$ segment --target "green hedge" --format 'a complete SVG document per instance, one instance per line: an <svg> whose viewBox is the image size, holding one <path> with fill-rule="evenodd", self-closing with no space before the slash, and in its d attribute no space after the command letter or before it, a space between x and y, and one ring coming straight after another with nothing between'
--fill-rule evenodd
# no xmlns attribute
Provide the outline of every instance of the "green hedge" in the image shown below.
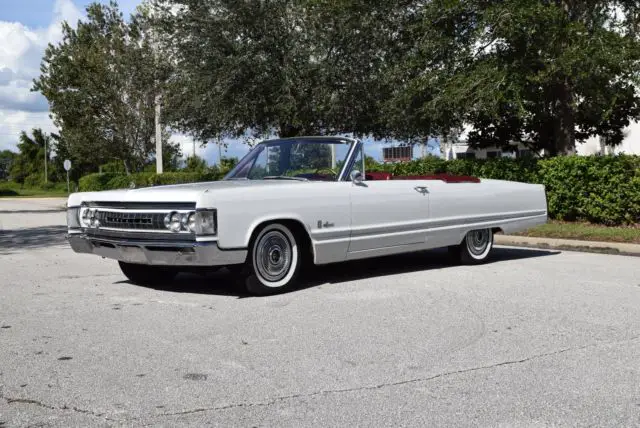
<svg viewBox="0 0 640 428"><path fill-rule="evenodd" d="M387 171L399 175L447 173L544 184L546 188L550 218L573 222L577 220L609 225L633 224L640 223L640 156L628 155L611 156L567 156L543 159L525 158L464 159L447 161L434 156L405 163L377 165L369 170ZM79 191L89 191L122 188L128 188L131 181L135 182L137 187L218 180L222 174L218 172L199 173L195 172L170 172L160 175L153 173L140 173L128 175L112 174L91 174L80 179Z"/></svg>
<svg viewBox="0 0 640 428"><path fill-rule="evenodd" d="M111 173L96 173L87 175L79 179L79 191L96 191L118 189L130 188L132 181L137 188L164 185L187 183L219 180L222 174L215 172L168 172L161 174L146 172L141 172L128 175Z"/></svg>

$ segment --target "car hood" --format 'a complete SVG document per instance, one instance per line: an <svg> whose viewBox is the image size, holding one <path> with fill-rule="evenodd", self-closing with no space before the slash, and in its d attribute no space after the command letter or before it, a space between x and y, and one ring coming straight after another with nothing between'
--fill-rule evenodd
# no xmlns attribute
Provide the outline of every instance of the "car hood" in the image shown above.
<svg viewBox="0 0 640 428"><path fill-rule="evenodd" d="M306 183L302 181L288 180L222 180L216 181L148 187L136 189L128 189L75 193L69 196L68 206L76 206L85 201L118 202L163 202L167 201L176 202L196 202L203 192L223 189L251 187L256 186L267 187Z"/></svg>

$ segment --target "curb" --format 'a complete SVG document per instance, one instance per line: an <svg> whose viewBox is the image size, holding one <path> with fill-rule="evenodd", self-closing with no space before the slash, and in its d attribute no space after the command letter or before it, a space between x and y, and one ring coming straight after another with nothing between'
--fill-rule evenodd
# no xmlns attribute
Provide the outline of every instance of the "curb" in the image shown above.
<svg viewBox="0 0 640 428"><path fill-rule="evenodd" d="M608 242L572 240L563 239L530 237L510 235L495 235L494 240L496 245L501 245L521 247L532 247L537 248L596 253L606 254L635 256L640 257L640 245L636 244Z"/></svg>

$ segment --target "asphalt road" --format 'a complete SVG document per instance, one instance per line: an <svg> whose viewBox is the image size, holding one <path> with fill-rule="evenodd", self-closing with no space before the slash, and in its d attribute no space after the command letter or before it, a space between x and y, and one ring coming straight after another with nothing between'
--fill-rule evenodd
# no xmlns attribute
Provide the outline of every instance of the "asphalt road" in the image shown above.
<svg viewBox="0 0 640 428"><path fill-rule="evenodd" d="M73 253L64 241L64 213L56 211L59 201L0 201L0 427L27 426L204 426L475 426L508 427L569 426L640 426L640 258L620 256L496 247L493 263L474 267L451 266L440 251L336 265L314 271L305 288L285 295L263 298L247 297L234 288L224 271L206 278L183 276L172 284L149 288L129 284L113 261Z"/></svg>

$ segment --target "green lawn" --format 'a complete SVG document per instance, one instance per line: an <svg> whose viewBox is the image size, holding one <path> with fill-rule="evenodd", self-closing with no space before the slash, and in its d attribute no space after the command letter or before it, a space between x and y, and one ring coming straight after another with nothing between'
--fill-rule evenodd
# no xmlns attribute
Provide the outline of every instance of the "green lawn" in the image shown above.
<svg viewBox="0 0 640 428"><path fill-rule="evenodd" d="M592 241L614 242L631 243L640 244L640 225L621 227L612 227L589 224L590 223L573 223L565 222L551 221L548 223L521 233L515 234L520 236L541 237L564 239L570 239Z"/></svg>
<svg viewBox="0 0 640 428"><path fill-rule="evenodd" d="M45 188L30 187L22 186L20 184L9 182L0 182L0 198L7 197L64 197L68 196L66 183L59 183L53 184L49 187Z"/></svg>

